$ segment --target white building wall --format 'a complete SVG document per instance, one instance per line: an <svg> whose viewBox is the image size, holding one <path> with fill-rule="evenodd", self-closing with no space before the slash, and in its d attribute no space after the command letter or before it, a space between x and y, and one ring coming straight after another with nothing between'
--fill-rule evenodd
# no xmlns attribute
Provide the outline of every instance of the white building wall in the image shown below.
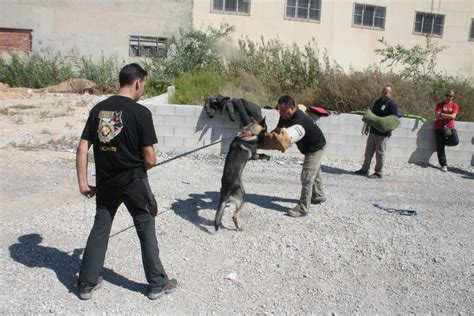
<svg viewBox="0 0 474 316"><path fill-rule="evenodd" d="M400 44L407 48L417 45L426 46L426 40L424 36L413 34L415 11L437 13L446 15L443 38L431 38L435 42L449 47L439 54L437 70L446 70L450 75L460 75L468 77L474 77L474 42L468 40L471 20L474 16L474 1L470 0L371 0L367 1L331 0L322 0L321 23L290 20L285 19L285 0L277 0L251 1L250 15L244 15L213 13L211 9L212 0L194 0L193 25L198 28L204 28L209 24L217 26L224 22L236 27L235 39L247 37L255 42L262 38L268 39L279 37L285 43L293 42L303 46L314 38L321 50L327 52L331 60L335 61L347 70L351 68L360 69L378 63L381 59L375 54L374 49L383 47L377 40L383 37L392 45ZM386 17L385 30L381 31L357 27L352 27L353 2L386 7Z"/></svg>

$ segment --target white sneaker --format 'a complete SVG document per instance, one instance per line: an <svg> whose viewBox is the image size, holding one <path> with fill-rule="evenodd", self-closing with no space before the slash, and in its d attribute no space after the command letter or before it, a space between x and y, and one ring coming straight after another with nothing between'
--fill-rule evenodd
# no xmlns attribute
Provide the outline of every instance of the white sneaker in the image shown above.
<svg viewBox="0 0 474 316"><path fill-rule="evenodd" d="M442 166L441 169L442 172L447 172L448 171L447 166Z"/></svg>

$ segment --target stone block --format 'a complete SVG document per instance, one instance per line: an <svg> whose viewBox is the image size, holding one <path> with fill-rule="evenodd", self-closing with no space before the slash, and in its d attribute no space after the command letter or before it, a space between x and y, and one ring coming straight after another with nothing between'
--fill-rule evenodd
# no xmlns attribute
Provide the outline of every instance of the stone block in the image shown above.
<svg viewBox="0 0 474 316"><path fill-rule="evenodd" d="M193 118L196 114L196 112L195 110L196 106L186 105L178 105L180 106L176 106L175 112L176 116L183 116L187 117L192 116Z"/></svg>
<svg viewBox="0 0 474 316"><path fill-rule="evenodd" d="M152 113L156 115L173 116L176 114L176 110L177 106L173 105L155 105L151 106L153 109Z"/></svg>
<svg viewBox="0 0 474 316"><path fill-rule="evenodd" d="M178 147L184 147L184 137L165 136L164 137L164 146L167 147L173 148Z"/></svg>

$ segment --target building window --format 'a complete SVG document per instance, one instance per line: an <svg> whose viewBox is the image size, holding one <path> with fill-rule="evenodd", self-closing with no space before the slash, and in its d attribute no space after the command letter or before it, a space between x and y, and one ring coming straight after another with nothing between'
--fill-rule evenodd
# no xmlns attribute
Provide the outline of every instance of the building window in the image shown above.
<svg viewBox="0 0 474 316"><path fill-rule="evenodd" d="M445 16L443 15L430 13L420 12L416 12L414 31L415 34L430 35L441 36L443 35L444 23Z"/></svg>
<svg viewBox="0 0 474 316"><path fill-rule="evenodd" d="M469 35L469 39L470 41L474 41L474 18L472 18L471 21L470 31Z"/></svg>
<svg viewBox="0 0 474 316"><path fill-rule="evenodd" d="M20 29L4 28L0 28L0 51L8 51L31 52L32 50L32 29Z"/></svg>
<svg viewBox="0 0 474 316"><path fill-rule="evenodd" d="M129 41L129 56L135 57L150 56L155 55L162 56L166 56L167 46L167 39L163 37L143 36L131 35Z"/></svg>
<svg viewBox="0 0 474 316"><path fill-rule="evenodd" d="M359 4L355 3L354 6L353 22L353 26L375 29L379 29L384 30L385 26L386 8L378 6L363 4Z"/></svg>
<svg viewBox="0 0 474 316"><path fill-rule="evenodd" d="M212 10L215 12L230 13L244 13L249 14L250 12L250 0L213 0Z"/></svg>
<svg viewBox="0 0 474 316"><path fill-rule="evenodd" d="M286 7L286 18L302 20L311 21L320 21L321 15L321 0L287 0Z"/></svg>

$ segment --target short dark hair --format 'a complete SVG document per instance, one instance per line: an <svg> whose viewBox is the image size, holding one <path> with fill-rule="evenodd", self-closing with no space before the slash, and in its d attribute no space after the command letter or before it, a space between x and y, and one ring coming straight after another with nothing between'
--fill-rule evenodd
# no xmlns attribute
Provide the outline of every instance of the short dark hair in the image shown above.
<svg viewBox="0 0 474 316"><path fill-rule="evenodd" d="M289 106L295 106L295 102L293 98L292 97L288 95L284 95L278 99L278 105L283 104Z"/></svg>
<svg viewBox="0 0 474 316"><path fill-rule="evenodd" d="M144 79L148 74L141 66L135 63L131 63L123 67L119 74L119 82L121 87L126 86L131 84L135 81Z"/></svg>

